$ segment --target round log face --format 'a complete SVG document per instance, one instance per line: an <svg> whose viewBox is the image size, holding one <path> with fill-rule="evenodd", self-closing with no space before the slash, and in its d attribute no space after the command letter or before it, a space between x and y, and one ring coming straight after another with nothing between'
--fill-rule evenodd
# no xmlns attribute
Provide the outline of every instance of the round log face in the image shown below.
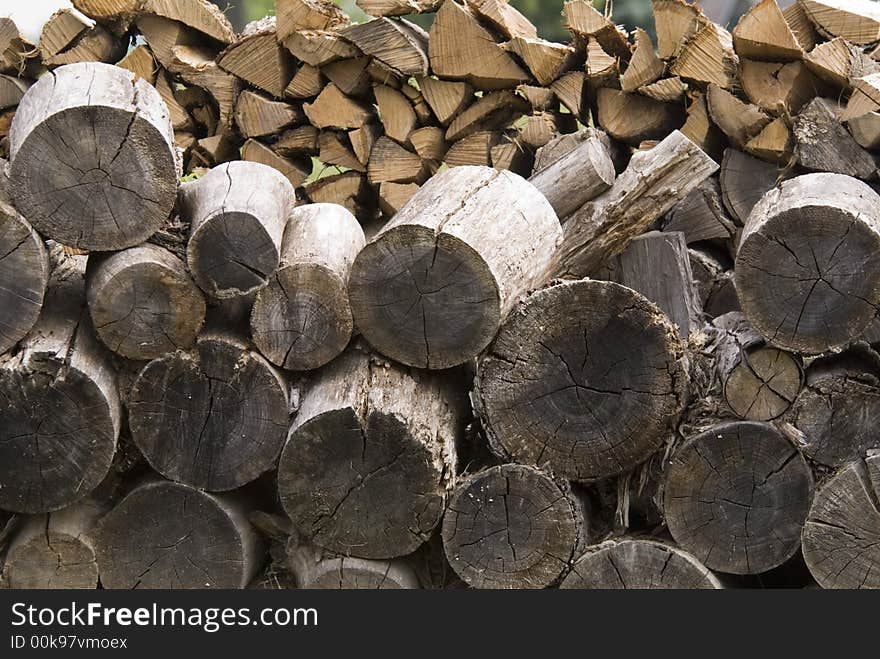
<svg viewBox="0 0 880 659"><path fill-rule="evenodd" d="M721 585L717 578L695 558L686 552L659 542L647 540L623 540L607 542L589 549L575 564L560 586L564 589L720 589Z"/></svg>
<svg viewBox="0 0 880 659"><path fill-rule="evenodd" d="M41 513L60 509L82 498L94 489L108 472L116 447L118 428L115 422L115 410L103 391L93 380L81 372L56 360L49 359L42 363L39 371L0 369L0 484L0 508L21 513Z"/></svg>
<svg viewBox="0 0 880 659"><path fill-rule="evenodd" d="M273 363L286 369L298 371L316 369L328 363L345 349L352 336L353 325L346 284L333 271L315 264L300 264L282 268L270 281L269 285L257 293L251 317L251 330L254 341L261 353Z"/></svg>
<svg viewBox="0 0 880 659"><path fill-rule="evenodd" d="M179 349L186 349L192 346L204 321L206 307L203 295L186 272L184 264L169 253L154 245L145 245L114 254L100 265L97 272L91 272L88 281L87 296L89 309L97 334L110 349L126 358L138 360L154 359Z"/></svg>
<svg viewBox="0 0 880 659"><path fill-rule="evenodd" d="M874 318L880 298L880 198L866 185L849 177L832 174L813 174L792 179L765 196L755 207L744 232L736 259L735 276L738 295L742 309L756 329L771 343L784 349L811 354L819 354L844 345L857 338Z"/></svg>
<svg viewBox="0 0 880 659"><path fill-rule="evenodd" d="M566 568L577 548L584 522L570 495L550 478L534 468L515 465L503 465L477 474L466 479L457 486L445 514L442 530L444 549L452 567L465 582L476 588L543 588L555 582Z"/></svg>
<svg viewBox="0 0 880 659"><path fill-rule="evenodd" d="M129 404L129 422L133 439L153 468L169 479L211 491L228 491L246 484L274 466L287 434L289 424L287 395L283 381L262 357L237 343L223 338L207 336L199 339L197 355L179 351L148 364L138 377L132 389Z"/></svg>
<svg viewBox="0 0 880 659"><path fill-rule="evenodd" d="M372 411L363 424L351 409L324 413L300 426L291 436L282 453L278 470L279 497L284 508L295 524L314 544L341 554L374 559L394 558L410 553L427 540L442 515L446 492L446 475L424 444L414 440L401 420L394 415Z"/></svg>
<svg viewBox="0 0 880 659"><path fill-rule="evenodd" d="M382 589L409 589L420 588L416 575L407 565L397 562L373 561L347 557L323 560L313 569L302 585L303 588L340 590L363 589L369 590Z"/></svg>
<svg viewBox="0 0 880 659"><path fill-rule="evenodd" d="M94 550L86 543L75 537L62 533L47 531L16 547L6 556L4 574L9 587L16 589L95 589L98 583L98 569Z"/></svg>
<svg viewBox="0 0 880 659"><path fill-rule="evenodd" d="M664 512L669 529L675 541L711 569L734 574L757 574L781 565L797 551L813 490L812 476L804 459L791 443L770 425L748 422L723 423L691 438L675 453L666 472L663 497Z"/></svg>
<svg viewBox="0 0 880 659"><path fill-rule="evenodd" d="M493 449L519 463L548 466L553 473L575 480L592 480L620 474L645 460L665 442L670 425L682 410L686 380L683 364L683 349L673 326L657 307L632 290L614 283L585 280L552 286L529 297L511 314L479 367L475 389L475 405L483 418Z"/></svg>
<svg viewBox="0 0 880 659"><path fill-rule="evenodd" d="M81 63L59 68L35 83L23 99L10 133L10 189L17 207L42 234L61 243L89 250L114 250L136 245L152 235L167 219L175 203L177 179L168 113L157 91L145 81L120 68L94 63ZM72 101L81 97L81 105Z"/></svg>
<svg viewBox="0 0 880 659"><path fill-rule="evenodd" d="M743 419L758 421L769 421L777 418L786 412L798 396L803 382L803 372L796 358L789 353L769 346L763 346L753 350L744 352L742 360L732 370L724 384L725 399L736 415Z"/></svg>
<svg viewBox="0 0 880 659"><path fill-rule="evenodd" d="M477 252L460 240L448 234L435 235L434 231L423 226L403 225L390 230L362 250L353 264L349 292L355 324L371 344L382 353L406 365L424 368L441 369L456 366L476 356L490 343L497 330L501 314L501 298L498 286L490 269Z"/></svg>
<svg viewBox="0 0 880 659"><path fill-rule="evenodd" d="M815 580L824 588L880 588L880 503L877 496L880 491L880 455L848 465L822 487L816 495L803 531L803 552L806 563Z"/></svg>
<svg viewBox="0 0 880 659"><path fill-rule="evenodd" d="M143 589L244 588L250 575L245 546L240 530L227 512L212 496L182 485L168 482L156 482L139 487L122 500L100 523L97 538L97 551L102 587L109 589Z"/></svg>
<svg viewBox="0 0 880 659"><path fill-rule="evenodd" d="M47 253L41 238L13 208L0 201L0 354L6 352L27 334L39 317L46 289L49 267Z"/></svg>

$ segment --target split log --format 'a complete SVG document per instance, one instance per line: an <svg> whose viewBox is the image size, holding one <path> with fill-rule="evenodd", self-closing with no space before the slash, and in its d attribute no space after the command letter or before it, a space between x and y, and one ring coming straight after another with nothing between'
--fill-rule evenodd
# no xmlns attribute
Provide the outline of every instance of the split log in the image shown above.
<svg viewBox="0 0 880 659"><path fill-rule="evenodd" d="M435 18L431 28L429 47L430 64L435 74L444 79L465 80L481 89L498 89L511 88L528 80L529 76L495 40L491 33L479 24L477 18L468 7L448 1L442 5Z"/></svg>
<svg viewBox="0 0 880 659"><path fill-rule="evenodd" d="M752 211L743 233L736 260L736 284L742 309L756 329L771 343L784 349L811 354L818 354L846 344L860 335L874 318L876 305L880 302L880 260L876 256L880 247L880 197L864 183L842 174L806 174L785 182L762 198Z"/></svg>
<svg viewBox="0 0 880 659"><path fill-rule="evenodd" d="M493 166L492 151L502 140L502 134L496 131L481 131L456 142L449 148L445 157L445 163L450 167L473 166Z"/></svg>
<svg viewBox="0 0 880 659"><path fill-rule="evenodd" d="M763 162L735 149L725 149L719 176L724 206L739 225L744 225L758 201L768 192L776 186L781 173L776 165Z"/></svg>
<svg viewBox="0 0 880 659"><path fill-rule="evenodd" d="M621 89L626 92L633 92L644 86L654 83L665 73L665 63L656 55L650 35L642 29L636 29L635 34L635 50L626 70L620 79Z"/></svg>
<svg viewBox="0 0 880 659"><path fill-rule="evenodd" d="M0 354L5 353L23 338L37 322L43 303L49 276L49 260L43 241L26 220L12 207L0 201Z"/></svg>
<svg viewBox="0 0 880 659"><path fill-rule="evenodd" d="M269 136L279 133L289 126L302 122L305 118L303 113L290 104L274 101L262 95L249 91L243 91L235 104L235 122L244 137L248 138Z"/></svg>
<svg viewBox="0 0 880 659"><path fill-rule="evenodd" d="M368 166L373 147L381 135L381 128L373 124L366 124L362 127L348 132L348 137L352 151L361 166Z"/></svg>
<svg viewBox="0 0 880 659"><path fill-rule="evenodd" d="M492 145L490 149L491 166L497 169L512 171L524 177L533 172L534 155L529 147L508 136L503 136L500 143Z"/></svg>
<svg viewBox="0 0 880 659"><path fill-rule="evenodd" d="M404 207L420 188L419 184L401 184L389 182L385 182L380 185L379 196L379 201L380 209L386 216L391 217L395 215Z"/></svg>
<svg viewBox="0 0 880 659"><path fill-rule="evenodd" d="M502 465L460 479L452 493L442 526L443 547L452 567L463 580L474 588L508 589L521 588L544 588L558 581L576 554L581 550L587 535L587 519L583 503L574 496L569 486L532 467L517 465Z"/></svg>
<svg viewBox="0 0 880 659"><path fill-rule="evenodd" d="M770 60L775 62L800 60L804 54L800 44L788 24L776 0L762 0L744 15L732 32L734 47L739 57L758 60Z"/></svg>
<svg viewBox="0 0 880 659"><path fill-rule="evenodd" d="M836 38L831 41L820 44L810 51L805 58L806 65L816 76L831 85L847 91L858 85L859 78L880 72L877 63L856 46L840 38Z"/></svg>
<svg viewBox="0 0 880 659"><path fill-rule="evenodd" d="M439 128L430 126L413 131L410 135L410 141L419 156L424 160L431 160L439 162L443 161L449 149L449 145L445 139L445 134L443 130Z"/></svg>
<svg viewBox="0 0 880 659"><path fill-rule="evenodd" d="M123 41L79 11L72 8L62 8L51 16L43 27L38 45L41 59L46 66L51 67L80 62L99 62L114 63L124 56L128 43Z"/></svg>
<svg viewBox="0 0 880 659"><path fill-rule="evenodd" d="M426 101L442 125L446 126L475 100L473 89L470 85L464 82L456 82L441 80L434 78L424 78L420 80L420 87Z"/></svg>
<svg viewBox="0 0 880 659"><path fill-rule="evenodd" d="M558 98L562 106L569 110L577 119L583 123L588 123L589 106L585 101L585 75L580 72L572 72L566 74L552 83L550 87L553 92Z"/></svg>
<svg viewBox="0 0 880 659"><path fill-rule="evenodd" d="M349 294L356 324L370 343L384 354L407 365L437 369L459 365L476 356L493 339L504 316L524 293L538 285L561 238L561 229L552 207L533 186L513 173L467 167L450 169L435 175L359 254L352 269ZM496 213L500 203L508 210L505 223L489 226L484 220L488 213Z"/></svg>
<svg viewBox="0 0 880 659"><path fill-rule="evenodd" d="M276 38L275 17L248 25L235 42L220 54L217 61L219 67L278 98L283 96L294 75L295 63L289 52L279 44Z"/></svg>
<svg viewBox="0 0 880 659"><path fill-rule="evenodd" d="M306 64L302 64L293 76L284 91L284 96L293 99L310 99L316 97L320 94L324 87L321 71L316 67Z"/></svg>
<svg viewBox="0 0 880 659"><path fill-rule="evenodd" d="M434 12L438 10L445 0L356 0L357 5L366 13L372 16L401 16Z"/></svg>
<svg viewBox="0 0 880 659"><path fill-rule="evenodd" d="M304 104L303 109L311 124L320 129L327 128L352 129L360 128L372 118L373 112L365 105L345 95L334 84L330 83L323 90L313 103Z"/></svg>
<svg viewBox="0 0 880 659"><path fill-rule="evenodd" d="M319 148L319 133L318 129L310 125L306 125L283 131L277 141L272 144L271 148L279 155L283 157L294 157L304 155L317 155Z"/></svg>
<svg viewBox="0 0 880 659"><path fill-rule="evenodd" d="M294 55L297 60L315 67L323 67L333 62L355 58L361 54L359 50L335 32L319 31L299 31L294 33L283 43L288 51Z"/></svg>
<svg viewBox="0 0 880 659"><path fill-rule="evenodd" d="M322 177L307 185L304 189L310 201L314 203L334 203L344 207L357 217L365 216L362 206L365 193L365 177L357 172L351 171L336 175Z"/></svg>
<svg viewBox="0 0 880 659"><path fill-rule="evenodd" d="M30 81L24 80L10 76L0 75L0 110L17 107L24 95L32 84Z"/></svg>
<svg viewBox="0 0 880 659"><path fill-rule="evenodd" d="M668 212L704 180L717 171L718 165L680 132L676 131L651 150L638 152L633 157L626 171L618 177L611 189L585 205L566 221L565 237L554 268L556 276L587 276L595 271L612 256L624 250L631 239L641 234Z"/></svg>
<svg viewBox="0 0 880 659"><path fill-rule="evenodd" d="M853 91L846 108L839 118L842 121L848 121L852 119L880 109L880 73L874 73L855 80Z"/></svg>
<svg viewBox="0 0 880 659"><path fill-rule="evenodd" d="M116 388L116 377L108 356L95 338L85 310L83 275L85 256L66 257L54 268L39 320L15 353L4 356L0 365L0 478L4 485L0 490L0 508L14 512L42 513L61 509L83 498L97 486L107 473L114 455L121 424L121 407Z"/></svg>
<svg viewBox="0 0 880 659"><path fill-rule="evenodd" d="M675 76L670 78L666 78L642 87L637 90L639 94L658 101L669 103L674 103L684 100L687 87L679 77Z"/></svg>
<svg viewBox="0 0 880 659"><path fill-rule="evenodd" d="M275 169L257 163L231 162L217 167L201 178L181 186L180 201L182 213L190 222L190 235L187 250L187 263L196 283L209 295L221 299L247 295L264 286L278 267L282 235L288 215L295 203L295 193L289 181Z"/></svg>
<svg viewBox="0 0 880 659"><path fill-rule="evenodd" d="M379 116L387 136L396 141L404 144L408 143L409 137L417 125L417 119L414 109L404 94L386 85L376 85L373 90L379 112Z"/></svg>
<svg viewBox="0 0 880 659"><path fill-rule="evenodd" d="M854 118L847 122L847 125L851 134L858 144L866 149L875 149L880 148L880 113L876 112L871 112Z"/></svg>
<svg viewBox="0 0 880 659"><path fill-rule="evenodd" d="M417 155L388 138L383 136L376 141L371 151L369 164L367 170L369 180L373 185L385 182L411 183L423 180L426 174L421 157Z"/></svg>
<svg viewBox="0 0 880 659"><path fill-rule="evenodd" d="M362 558L383 559L406 555L425 542L440 521L455 472L455 442L463 429L466 403L440 375L420 373L417 380L405 369L389 364L382 367L355 346L325 368L305 393L278 467L278 486L281 503L301 534L312 543L338 553Z"/></svg>
<svg viewBox="0 0 880 659"><path fill-rule="evenodd" d="M729 92L714 84L710 84L706 96L709 114L714 122L728 137L734 145L742 148L753 137L759 134L764 127L772 120L757 106L745 103Z"/></svg>
<svg viewBox="0 0 880 659"><path fill-rule="evenodd" d="M595 89L604 88L616 89L619 85L620 59L611 55L605 51L597 40L592 39L587 42L586 53L586 78L587 86L586 91L591 103L595 103Z"/></svg>
<svg viewBox="0 0 880 659"><path fill-rule="evenodd" d="M719 180L713 176L703 182L675 207L664 222L662 228L663 232L682 232L687 244L708 240L729 240L736 234L736 226L724 208Z"/></svg>
<svg viewBox="0 0 880 659"><path fill-rule="evenodd" d="M706 94L700 94L695 96L688 106L686 121L679 131L717 161L721 160L723 151L726 145L725 137L715 123L711 120L708 108Z"/></svg>
<svg viewBox="0 0 880 659"><path fill-rule="evenodd" d="M690 438L674 453L666 470L663 488L663 508L669 531L677 543L711 569L734 574L760 574L781 565L795 554L800 544L800 533L806 519L813 493L813 479L805 460L786 438L770 425L751 422L730 422L716 425Z"/></svg>
<svg viewBox="0 0 880 659"><path fill-rule="evenodd" d="M571 0L564 3L563 10L565 21L565 27L577 38L583 41L594 38L608 54L629 62L631 51L627 36L626 30L617 26L609 19L593 7L591 3L584 0Z"/></svg>
<svg viewBox="0 0 880 659"><path fill-rule="evenodd" d="M125 32L130 24L142 9L145 0L72 0L71 4L81 12L103 23L109 24L119 33Z"/></svg>
<svg viewBox="0 0 880 659"><path fill-rule="evenodd" d="M575 52L571 46L550 42L542 39L521 37L519 36L512 39L505 47L510 51L517 55L523 62L540 85L548 85L555 81L564 70L570 66Z"/></svg>
<svg viewBox="0 0 880 659"><path fill-rule="evenodd" d="M56 512L26 517L10 543L3 567L4 580L11 589L95 589L98 584L95 541L93 534L96 523L105 510L94 501L87 499Z"/></svg>
<svg viewBox="0 0 880 659"><path fill-rule="evenodd" d="M278 41L282 42L295 32L299 30L329 30L346 25L350 21L345 13L329 0L276 0L275 9Z"/></svg>
<svg viewBox="0 0 880 659"><path fill-rule="evenodd" d="M794 141L788 118L782 117L777 117L763 128L760 133L747 141L743 148L750 154L760 159L783 166L790 166L794 159L793 153Z"/></svg>
<svg viewBox="0 0 880 659"><path fill-rule="evenodd" d="M206 333L199 337L194 352L178 351L151 362L140 372L128 397L129 424L133 441L153 468L167 478L201 489L212 491L229 491L250 482L273 467L286 437L289 420L288 394L282 376L242 341L229 335Z"/></svg>
<svg viewBox="0 0 880 659"><path fill-rule="evenodd" d="M816 496L803 529L803 554L807 567L821 587L831 589L880 588L880 572L876 569L880 562L880 515L878 501L880 489L880 455L871 455L865 461L860 460L849 464L821 487Z"/></svg>
<svg viewBox="0 0 880 659"><path fill-rule="evenodd" d="M417 589L421 587L417 574L405 560L381 561L339 556L314 547L300 545L291 541L287 547L287 563L294 576L298 588L307 589L351 590L402 589Z"/></svg>
<svg viewBox="0 0 880 659"><path fill-rule="evenodd" d="M172 132L165 106L154 88L127 70L99 63L85 63L63 66L34 84L23 98L10 131L10 187L17 207L38 231L65 244L85 249L119 249L138 244L154 233L169 216L175 200L177 181Z"/></svg>
<svg viewBox="0 0 880 659"><path fill-rule="evenodd" d="M853 460L863 459L869 451L880 447L875 431L877 419L880 415L880 372L875 354L867 350L853 349L845 353L817 360L807 370L805 387L785 419L800 432L797 436L801 449L809 458L822 465L838 468Z"/></svg>
<svg viewBox="0 0 880 659"><path fill-rule="evenodd" d="M877 164L873 156L856 142L852 135L837 119L841 108L834 101L823 98L815 98L807 104L794 120L794 134L797 142L796 153L799 164L807 170L841 174L863 179L871 179L877 175Z"/></svg>
<svg viewBox="0 0 880 659"><path fill-rule="evenodd" d="M645 460L663 445L685 402L686 377L683 348L673 326L661 311L641 295L616 283L582 280L557 284L530 296L514 310L479 365L473 397L493 451L505 459L548 468L552 473L575 480L597 480L626 472Z"/></svg>
<svg viewBox="0 0 880 659"><path fill-rule="evenodd" d="M305 182L312 171L312 164L309 159L283 157L277 154L269 147L251 138L241 147L240 154L243 161L251 162L267 166L281 173L288 181L293 188L298 188Z"/></svg>
<svg viewBox="0 0 880 659"><path fill-rule="evenodd" d="M638 94L631 94L608 88L600 88L597 93L598 109L598 122L607 133L614 138L635 146L644 140L661 139L683 123L684 119L682 108L666 103L660 102Z"/></svg>
<svg viewBox="0 0 880 659"><path fill-rule="evenodd" d="M241 82L237 77L225 72L216 64L214 52L204 48L184 46L174 46L172 51L168 69L179 76L184 82L206 90L217 105L220 124L224 130L232 127L233 111L242 86Z"/></svg>
<svg viewBox="0 0 880 659"><path fill-rule="evenodd" d="M226 45L231 44L235 37L235 33L229 21L216 5L206 0L144 0L142 12L178 22L220 44Z"/></svg>
<svg viewBox="0 0 880 659"><path fill-rule="evenodd" d="M797 113L810 99L825 92L824 86L812 74L803 62L778 63L741 60L740 78L743 89L751 102L766 111L776 115ZM775 4L774 0L767 1Z"/></svg>
<svg viewBox="0 0 880 659"><path fill-rule="evenodd" d="M820 33L830 37L841 37L855 44L865 45L880 41L880 9L871 2L864 0L798 0L809 18L814 24Z"/></svg>
<svg viewBox="0 0 880 659"><path fill-rule="evenodd" d="M352 263L365 242L364 234L355 217L343 207L330 204L314 204L294 209L290 214L281 249L281 265L268 286L258 292L251 317L251 334L260 352L275 364L289 370L308 370L318 368L331 361L343 351L352 337L353 325L347 290Z"/></svg>
<svg viewBox="0 0 880 659"><path fill-rule="evenodd" d="M400 76L426 76L429 70L428 47L428 35L422 28L406 20L391 20L387 18L380 18L373 21L351 25L341 30L340 35L353 44L362 52Z"/></svg>
<svg viewBox="0 0 880 659"><path fill-rule="evenodd" d="M531 39L537 38L537 28L522 14L505 0L470 0L469 4L472 10L495 30L506 39L522 38Z"/></svg>
<svg viewBox="0 0 880 659"><path fill-rule="evenodd" d="M261 566L265 550L262 539L247 519L248 504L241 493L211 494L180 484L157 480L139 485L102 519L97 529L97 552L101 583L105 589L147 589L246 588Z"/></svg>
<svg viewBox="0 0 880 659"><path fill-rule="evenodd" d="M724 89L734 89L738 84L737 68L738 60L733 48L733 42L730 33L710 21L684 45L682 50L670 67L670 73L692 82L706 84L714 84Z"/></svg>
<svg viewBox="0 0 880 659"><path fill-rule="evenodd" d="M597 589L602 590L621 589L721 589L722 585L715 575L690 554L673 546L652 540L632 538L608 541L590 548L574 563L572 570L559 586L563 589Z"/></svg>
<svg viewBox="0 0 880 659"><path fill-rule="evenodd" d="M652 6L658 39L658 46L659 56L666 61L679 56L684 45L690 41L694 35L709 23L698 4L689 4L681 0L652 0Z"/></svg>
<svg viewBox="0 0 880 659"><path fill-rule="evenodd" d="M342 132L324 130L319 134L319 160L326 165L333 165L360 172L365 172L366 168L357 157L346 134Z"/></svg>
<svg viewBox="0 0 880 659"><path fill-rule="evenodd" d="M90 259L87 277L87 300L93 324L99 337L107 347L126 358L136 360L151 360L179 349L188 349L193 345L205 318L205 304L204 297L187 272L185 264L170 252L156 245L146 244L106 256L95 255Z"/></svg>
<svg viewBox="0 0 880 659"><path fill-rule="evenodd" d="M525 100L511 91L503 91L491 92L478 99L451 122L445 136L448 141L453 142L463 139L477 132L490 131L503 128L510 124L513 120L528 112L529 108Z"/></svg>
<svg viewBox="0 0 880 659"><path fill-rule="evenodd" d="M358 57L353 59L341 60L328 64L322 68L321 72L347 96L366 96L373 86L373 80L368 70L371 60L367 57Z"/></svg>
<svg viewBox="0 0 880 659"><path fill-rule="evenodd" d="M817 43L821 42L822 38L818 33L815 26L807 15L801 3L799 2L794 2L782 10L783 16L802 49L805 53L813 49Z"/></svg>

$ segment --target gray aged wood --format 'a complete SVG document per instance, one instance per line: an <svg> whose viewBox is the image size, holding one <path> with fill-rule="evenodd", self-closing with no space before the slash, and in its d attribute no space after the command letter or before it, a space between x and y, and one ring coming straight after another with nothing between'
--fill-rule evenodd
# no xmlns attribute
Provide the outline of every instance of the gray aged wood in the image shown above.
<svg viewBox="0 0 880 659"><path fill-rule="evenodd" d="M684 366L684 349L673 326L659 309L639 294L616 283L584 280L559 284L531 295L514 311L479 364L473 398L493 450L501 456L525 464L545 466L555 474L575 480L593 480L618 475L640 464L664 444L685 402L687 378Z"/></svg>
<svg viewBox="0 0 880 659"><path fill-rule="evenodd" d="M541 283L563 235L556 215L547 200L529 183L512 172L467 166L448 169L434 176L364 248L355 261L350 278L349 293L355 324L370 343L383 354L410 366L437 369L459 365L476 356L492 341L504 317L521 297Z"/></svg>
<svg viewBox="0 0 880 659"><path fill-rule="evenodd" d="M442 528L444 550L452 567L465 582L476 588L544 588L559 580L573 558L585 543L587 529L584 507L574 496L567 484L554 481L552 477L534 468L520 465L501 465L463 478L458 482L449 502Z"/></svg>
<svg viewBox="0 0 880 659"><path fill-rule="evenodd" d="M217 166L199 180L182 185L180 193L181 213L191 224L187 255L189 268L197 284L210 296L221 299L247 295L265 286L279 265L282 236L287 219L295 204L295 193L290 181L276 169L256 162L235 161Z"/></svg>
<svg viewBox="0 0 880 659"><path fill-rule="evenodd" d="M194 352L179 351L151 362L141 371L129 395L129 422L132 438L153 468L167 478L210 491L227 491L240 487L273 468L286 438L289 425L289 404L286 384L280 373L241 340L226 334L204 333L198 340Z"/></svg>
<svg viewBox="0 0 880 659"><path fill-rule="evenodd" d="M0 354L6 352L27 334L39 317L49 276L49 265L48 254L41 238L24 218L14 208L0 201Z"/></svg>
<svg viewBox="0 0 880 659"><path fill-rule="evenodd" d="M90 314L98 336L110 349L126 358L137 360L151 360L177 350L192 347L205 319L206 308L203 294L192 280L183 262L164 248L151 244L145 244L106 256L93 255L89 262L86 293Z"/></svg>
<svg viewBox="0 0 880 659"><path fill-rule="evenodd" d="M735 149L725 149L719 176L724 205L739 225L745 224L754 206L763 195L775 187L780 176L780 170L776 165L760 160Z"/></svg>
<svg viewBox="0 0 880 659"><path fill-rule="evenodd" d="M247 511L251 508L241 493L211 494L180 484L154 479L137 486L100 522L97 534L97 552L101 583L105 589L152 589L245 588L261 566L265 550L262 540L247 519Z"/></svg>
<svg viewBox="0 0 880 659"><path fill-rule="evenodd" d="M642 233L718 169L718 165L702 150L678 131L673 131L669 136L652 149L636 153L625 171L616 180L611 189L580 208L565 222L565 237L554 269L556 276L576 278L591 275L611 257L624 250L631 240Z"/></svg>
<svg viewBox="0 0 880 659"><path fill-rule="evenodd" d="M646 539L625 538L618 540L611 540L589 548L577 561L560 586L563 589L717 589L723 588L715 575L689 553L668 544Z"/></svg>
<svg viewBox="0 0 880 659"><path fill-rule="evenodd" d="M880 196L864 183L847 176L825 173L804 175L785 182L762 198L753 210L744 229L736 259L735 276L739 301L748 319L769 343L787 350L817 354L842 346L858 337L873 320L880 297Z"/></svg>
<svg viewBox="0 0 880 659"><path fill-rule="evenodd" d="M870 179L876 177L877 165L873 156L859 144L838 119L841 109L837 102L824 98L813 98L794 119L793 130L796 141L796 154L798 163L807 170L843 174L863 179Z"/></svg>
<svg viewBox="0 0 880 659"><path fill-rule="evenodd" d="M880 503L877 496L880 491L880 455L875 454L865 459L850 463L820 488L810 509L802 536L804 558L812 575L823 588L843 588L847 589L880 588Z"/></svg>
<svg viewBox="0 0 880 659"><path fill-rule="evenodd" d="M348 297L348 282L353 261L365 243L364 233L356 218L344 207L334 204L311 204L294 209L290 215L282 244L280 267L268 285L257 293L250 323L253 339L261 353L274 364L290 370L308 370L321 367L339 355L349 343L353 330L352 314Z"/></svg>
<svg viewBox="0 0 880 659"><path fill-rule="evenodd" d="M42 513L60 509L86 496L106 475L114 455L121 422L121 407L116 388L116 375L107 353L95 337L85 307L83 278L86 257L58 257L52 274L40 318L16 351L0 358L0 483L0 508L15 512Z"/></svg>
<svg viewBox="0 0 880 659"><path fill-rule="evenodd" d="M94 536L95 525L105 510L103 506L88 498L56 512L30 516L25 519L11 541L3 565L4 580L12 589L95 589L98 584L98 569Z"/></svg>
<svg viewBox="0 0 880 659"><path fill-rule="evenodd" d="M172 128L167 107L154 87L128 70L101 63L76 63L53 70L30 88L22 100L9 133L11 191L17 208L41 233L64 244L90 250L112 250L137 245L153 234L167 220L176 200L177 180Z"/></svg>
<svg viewBox="0 0 880 659"><path fill-rule="evenodd" d="M736 227L723 205L721 188L718 178L713 176L698 186L673 209L663 224L663 232L679 231L685 234L685 239L688 244L708 240L729 240L735 235Z"/></svg>
<svg viewBox="0 0 880 659"><path fill-rule="evenodd" d="M375 363L371 356L354 346L320 372L304 396L279 463L278 486L280 501L304 539L337 553L361 558L384 559L407 555L423 543L438 524L456 471L456 440L463 429L467 404L455 385L439 374L415 373L396 365Z"/></svg>
<svg viewBox="0 0 880 659"><path fill-rule="evenodd" d="M374 560L339 556L312 546L290 542L287 546L287 563L296 581L297 587L305 589L359 590L364 589L420 589L421 586L416 572L403 560Z"/></svg>
<svg viewBox="0 0 880 659"><path fill-rule="evenodd" d="M757 574L781 565L796 552L800 544L800 532L806 519L813 493L812 475L803 457L788 440L771 425L743 421L722 423L690 438L675 453L666 469L663 492L663 509L669 530L676 542L711 569L734 574Z"/></svg>

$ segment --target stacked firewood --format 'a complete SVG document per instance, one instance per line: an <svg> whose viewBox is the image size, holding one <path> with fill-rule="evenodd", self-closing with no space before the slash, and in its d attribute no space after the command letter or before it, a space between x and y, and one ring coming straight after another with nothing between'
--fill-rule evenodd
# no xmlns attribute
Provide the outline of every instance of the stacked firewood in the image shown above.
<svg viewBox="0 0 880 659"><path fill-rule="evenodd" d="M684 0L653 0L657 40L640 28L630 34L584 0L563 4L571 44L548 43L506 0L358 0L373 20L357 25L325 0L277 0L276 13L236 34L222 13L205 0L75 0L49 19L37 44L28 42L10 19L0 18L0 133L5 157L0 180L0 545L4 583L12 587L619 588L711 588L760 585L880 588L880 444L873 427L880 410L880 196L875 192L880 124L880 6L860 0L801 0L781 11L774 0L760 1L729 33ZM436 13L428 33L401 16Z"/></svg>

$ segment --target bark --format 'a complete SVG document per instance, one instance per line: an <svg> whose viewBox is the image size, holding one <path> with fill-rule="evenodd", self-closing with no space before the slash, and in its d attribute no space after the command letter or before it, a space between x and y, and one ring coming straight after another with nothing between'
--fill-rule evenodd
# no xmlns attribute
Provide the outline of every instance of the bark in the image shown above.
<svg viewBox="0 0 880 659"><path fill-rule="evenodd" d="M795 119L794 130L797 143L796 152L799 164L807 170L835 173L866 179L876 177L877 165L872 155L858 144L851 134L837 119L840 109L836 102L822 98L815 98L807 104Z"/></svg>

